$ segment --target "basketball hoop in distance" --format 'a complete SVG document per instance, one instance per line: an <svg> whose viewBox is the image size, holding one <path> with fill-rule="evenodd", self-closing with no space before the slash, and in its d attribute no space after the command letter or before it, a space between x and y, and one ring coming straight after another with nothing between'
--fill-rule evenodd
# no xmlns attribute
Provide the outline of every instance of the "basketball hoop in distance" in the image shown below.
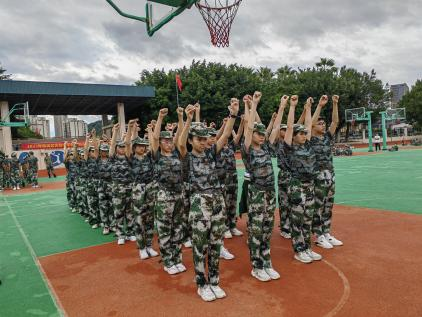
<svg viewBox="0 0 422 317"><path fill-rule="evenodd" d="M242 0L200 0L195 4L202 16L209 30L212 44L217 47L228 47L231 27L238 10L239 5L241 4Z"/></svg>

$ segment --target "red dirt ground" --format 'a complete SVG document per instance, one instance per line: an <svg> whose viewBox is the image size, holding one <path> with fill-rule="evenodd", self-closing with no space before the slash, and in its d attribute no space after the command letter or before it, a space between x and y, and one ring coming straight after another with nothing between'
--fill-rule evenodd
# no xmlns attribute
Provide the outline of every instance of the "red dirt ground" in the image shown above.
<svg viewBox="0 0 422 317"><path fill-rule="evenodd" d="M196 293L192 263L191 250L184 250L184 262L189 271L175 276L170 276L164 272L158 258L140 262L134 242L119 247L114 243L44 257L39 260L68 316L285 316L422 316L422 303L420 296L422 289L422 242L420 238L422 231L422 216L337 205L335 209L334 226L335 232L346 245L332 250L325 250L315 247L324 257L323 261L305 265L293 260L290 241L281 238L275 228L272 240L272 253L273 265L282 275L280 280L263 283L251 277L248 250L244 237L226 240L226 247L237 256L233 261L221 261L221 285L228 294L227 298L210 303L203 302ZM242 218L239 227L244 231L246 221Z"/></svg>
<svg viewBox="0 0 422 317"><path fill-rule="evenodd" d="M66 185L66 181L56 181L58 182L40 183L40 188L32 188L30 185L24 188L15 191L8 189L2 192L5 195L12 195L25 194L39 192L51 190L64 189Z"/></svg>

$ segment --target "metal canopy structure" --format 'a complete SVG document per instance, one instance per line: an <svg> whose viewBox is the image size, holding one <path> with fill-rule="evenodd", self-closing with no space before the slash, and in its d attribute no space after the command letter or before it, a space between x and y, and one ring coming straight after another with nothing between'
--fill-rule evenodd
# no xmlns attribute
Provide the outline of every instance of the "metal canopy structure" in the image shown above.
<svg viewBox="0 0 422 317"><path fill-rule="evenodd" d="M150 98L155 97L155 91L154 87L148 86L135 86L73 83L43 82L2 80L0 83L0 100L7 101L11 104L29 102L29 113L32 115L100 115L104 114L111 115L117 114L116 103L123 103L127 114L136 114L140 112L144 103Z"/></svg>

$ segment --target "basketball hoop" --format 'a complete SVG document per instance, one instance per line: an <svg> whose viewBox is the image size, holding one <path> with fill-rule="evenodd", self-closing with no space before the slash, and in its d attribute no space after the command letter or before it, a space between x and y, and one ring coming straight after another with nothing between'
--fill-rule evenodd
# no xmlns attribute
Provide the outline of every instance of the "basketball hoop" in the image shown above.
<svg viewBox="0 0 422 317"><path fill-rule="evenodd" d="M209 30L212 44L217 47L228 47L231 27L239 6L243 0L199 0L195 5L199 10Z"/></svg>

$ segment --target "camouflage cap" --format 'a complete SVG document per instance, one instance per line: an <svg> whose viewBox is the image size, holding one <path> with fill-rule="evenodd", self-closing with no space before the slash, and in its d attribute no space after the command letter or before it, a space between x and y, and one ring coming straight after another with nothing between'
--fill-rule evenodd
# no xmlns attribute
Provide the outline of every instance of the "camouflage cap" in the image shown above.
<svg viewBox="0 0 422 317"><path fill-rule="evenodd" d="M306 132L308 132L305 126L300 124L295 124L293 127L293 133L296 134L300 132L308 133Z"/></svg>
<svg viewBox="0 0 422 317"><path fill-rule="evenodd" d="M122 140L120 140L116 142L116 146L119 147L125 147L126 145L124 141Z"/></svg>
<svg viewBox="0 0 422 317"><path fill-rule="evenodd" d="M101 144L99 149L101 150L99 151L109 151L109 145L107 144Z"/></svg>
<svg viewBox="0 0 422 317"><path fill-rule="evenodd" d="M285 124L281 124L280 126L280 130L281 129L287 130L287 125Z"/></svg>
<svg viewBox="0 0 422 317"><path fill-rule="evenodd" d="M160 139L172 139L173 137L172 132L170 131L161 131L160 134Z"/></svg>
<svg viewBox="0 0 422 317"><path fill-rule="evenodd" d="M212 136L216 136L217 134L217 132L215 128L211 127L208 128L208 133Z"/></svg>
<svg viewBox="0 0 422 317"><path fill-rule="evenodd" d="M83 149L79 149L78 152L79 155L84 155L84 150Z"/></svg>
<svg viewBox="0 0 422 317"><path fill-rule="evenodd" d="M255 122L253 132L256 132L260 134L264 134L265 135L266 133L266 129L265 125L261 123Z"/></svg>
<svg viewBox="0 0 422 317"><path fill-rule="evenodd" d="M94 151L95 149L95 147L93 146L89 146L88 150L90 151Z"/></svg>
<svg viewBox="0 0 422 317"><path fill-rule="evenodd" d="M208 128L203 124L197 124L199 125L192 126L190 127L189 134L192 136L202 137L206 137L206 138L211 136L209 132L209 128Z"/></svg>
<svg viewBox="0 0 422 317"><path fill-rule="evenodd" d="M16 157L17 156L16 152L12 152L11 155L11 157Z"/></svg>
<svg viewBox="0 0 422 317"><path fill-rule="evenodd" d="M138 136L139 137L137 137L133 140L132 141L132 145L143 145L145 146L149 145L149 141L147 139L143 138L142 138Z"/></svg>

